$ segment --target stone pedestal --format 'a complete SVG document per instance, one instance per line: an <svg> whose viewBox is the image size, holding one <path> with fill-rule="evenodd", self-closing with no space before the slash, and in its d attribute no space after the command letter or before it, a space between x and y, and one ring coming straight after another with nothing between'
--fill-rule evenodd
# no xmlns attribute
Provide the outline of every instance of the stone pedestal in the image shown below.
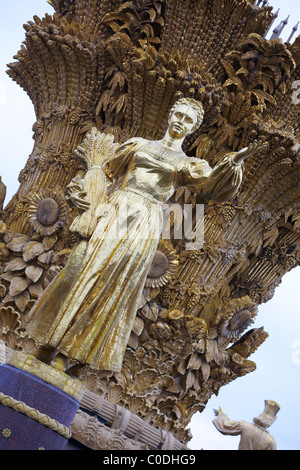
<svg viewBox="0 0 300 470"><path fill-rule="evenodd" d="M62 372L42 363L32 356L14 351L7 363L0 366L0 450L63 450L66 446L71 435L69 427L75 417L84 388L81 382L68 376Z"/></svg>

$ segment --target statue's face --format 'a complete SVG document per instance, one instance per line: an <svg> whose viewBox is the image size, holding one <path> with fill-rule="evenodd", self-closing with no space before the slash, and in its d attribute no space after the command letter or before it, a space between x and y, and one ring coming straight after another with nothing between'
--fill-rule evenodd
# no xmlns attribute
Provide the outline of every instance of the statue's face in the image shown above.
<svg viewBox="0 0 300 470"><path fill-rule="evenodd" d="M180 139L186 136L193 128L197 121L197 112L193 107L182 104L176 107L170 119L169 124L169 131L172 137Z"/></svg>

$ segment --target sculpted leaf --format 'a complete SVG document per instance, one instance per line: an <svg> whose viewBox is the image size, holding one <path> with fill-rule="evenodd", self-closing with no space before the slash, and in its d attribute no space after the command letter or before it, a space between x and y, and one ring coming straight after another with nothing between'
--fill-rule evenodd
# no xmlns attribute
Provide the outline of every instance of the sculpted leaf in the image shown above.
<svg viewBox="0 0 300 470"><path fill-rule="evenodd" d="M224 364L228 356L224 349L218 344L217 340L207 340L206 349L207 347L205 356L208 363L212 361L213 359L218 365Z"/></svg>
<svg viewBox="0 0 300 470"><path fill-rule="evenodd" d="M27 266L25 270L25 273L28 279L34 283L38 281L43 273L43 268L42 268L38 266Z"/></svg>
<svg viewBox="0 0 300 470"><path fill-rule="evenodd" d="M190 357L188 363L187 368L193 370L198 370L202 364L203 361L202 360L198 353L193 353Z"/></svg>
<svg viewBox="0 0 300 470"><path fill-rule="evenodd" d="M44 248L42 243L37 242L33 241L28 241L23 247L23 258L25 262L31 261L32 260L44 252Z"/></svg>
<svg viewBox="0 0 300 470"><path fill-rule="evenodd" d="M145 304L141 310L142 314L148 319L154 322L158 319L157 318L159 312L157 304L154 302L148 302L146 305Z"/></svg>
<svg viewBox="0 0 300 470"><path fill-rule="evenodd" d="M50 250L54 245L58 239L58 238L57 234L53 234L49 236L45 236L43 239L43 246L46 251Z"/></svg>
<svg viewBox="0 0 300 470"><path fill-rule="evenodd" d="M203 362L202 366L201 364L201 370L203 377L204 382L206 382L208 379L210 375L210 371L211 369L210 365L206 362Z"/></svg>
<svg viewBox="0 0 300 470"><path fill-rule="evenodd" d="M34 299L36 299L40 296L43 291L43 287L42 284L38 283L34 283L36 284L31 284L28 289L31 295Z"/></svg>
<svg viewBox="0 0 300 470"><path fill-rule="evenodd" d="M185 376L183 380L184 386L185 391L190 389L194 386L195 382L195 376L193 372L191 371L190 370L186 376Z"/></svg>
<svg viewBox="0 0 300 470"><path fill-rule="evenodd" d="M16 252L22 252L23 245L29 240L29 237L25 236L21 236L23 237L19 237L15 238L8 243L7 246L11 251Z"/></svg>
<svg viewBox="0 0 300 470"><path fill-rule="evenodd" d="M231 78L231 77L235 76L236 72L233 66L227 61L223 59L222 58L220 62L221 62L223 66L226 71L227 75Z"/></svg>
<svg viewBox="0 0 300 470"><path fill-rule="evenodd" d="M260 51L258 51L254 49L254 50L249 51L242 55L241 58L241 59L245 60L255 58L258 56L259 52Z"/></svg>
<svg viewBox="0 0 300 470"><path fill-rule="evenodd" d="M251 91L257 98L261 98L266 101L268 101L274 106L276 106L276 102L275 98L268 93L263 90L256 90L256 89Z"/></svg>
<svg viewBox="0 0 300 470"><path fill-rule="evenodd" d="M20 271L24 269L27 265L21 257L14 259L6 265L4 272L10 271L14 272L15 271Z"/></svg>
<svg viewBox="0 0 300 470"><path fill-rule="evenodd" d="M24 291L27 287L28 286L28 282L27 279L24 278L19 276L17 276L12 279L9 290L9 294L13 297L19 294Z"/></svg>
<svg viewBox="0 0 300 470"><path fill-rule="evenodd" d="M28 291L27 290L23 292L15 297L15 303L18 309L23 313L30 299L30 295Z"/></svg>
<svg viewBox="0 0 300 470"><path fill-rule="evenodd" d="M235 85L239 88L238 89L242 90L243 88L243 84L241 80L237 77L233 77L235 78L231 78L227 80L226 81L224 85L226 86Z"/></svg>

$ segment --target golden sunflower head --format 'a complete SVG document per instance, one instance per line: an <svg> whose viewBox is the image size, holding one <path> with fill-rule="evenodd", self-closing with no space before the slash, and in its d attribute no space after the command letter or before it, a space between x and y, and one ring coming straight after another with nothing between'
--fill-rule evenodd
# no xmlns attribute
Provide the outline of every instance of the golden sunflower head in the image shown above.
<svg viewBox="0 0 300 470"><path fill-rule="evenodd" d="M44 236L48 236L56 232L66 224L68 218L69 210L63 194L62 190L58 189L41 189L31 196L28 211L28 221L31 227L38 233Z"/></svg>
<svg viewBox="0 0 300 470"><path fill-rule="evenodd" d="M179 258L171 243L166 240L160 240L158 247L151 264L147 277L146 281L145 286L153 288L160 287L166 284L171 280L175 273L177 269L179 262Z"/></svg>
<svg viewBox="0 0 300 470"><path fill-rule="evenodd" d="M223 317L220 322L218 326L219 334L228 339L232 341L236 341L241 335L254 321L257 311L256 305L254 304L248 296L240 299L234 299L223 312Z"/></svg>

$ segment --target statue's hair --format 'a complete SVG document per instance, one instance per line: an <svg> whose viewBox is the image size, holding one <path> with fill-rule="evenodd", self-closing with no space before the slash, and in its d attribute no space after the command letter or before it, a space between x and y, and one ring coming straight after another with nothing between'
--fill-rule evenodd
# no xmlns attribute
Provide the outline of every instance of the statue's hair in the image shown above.
<svg viewBox="0 0 300 470"><path fill-rule="evenodd" d="M201 125L203 121L204 115L204 110L201 102L196 100L192 98L181 98L175 102L170 111L168 120L169 118L169 121L176 108L180 105L184 105L192 107L196 112L197 114L197 121L191 130L190 133L194 132Z"/></svg>

